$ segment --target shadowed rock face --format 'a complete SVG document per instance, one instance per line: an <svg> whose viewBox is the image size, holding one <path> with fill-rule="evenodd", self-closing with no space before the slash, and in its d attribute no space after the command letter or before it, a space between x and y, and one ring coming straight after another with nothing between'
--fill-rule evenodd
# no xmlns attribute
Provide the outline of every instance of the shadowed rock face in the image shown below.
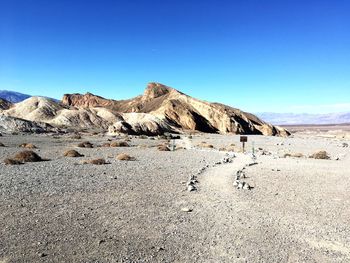
<svg viewBox="0 0 350 263"><path fill-rule="evenodd" d="M46 123L40 122L35 122L17 118L8 116L1 116L0 114L0 131L5 132L23 132L38 133L53 132L57 132L60 130Z"/></svg>
<svg viewBox="0 0 350 263"><path fill-rule="evenodd" d="M0 97L0 110L5 110L9 109L12 105L12 103L4 99L1 99Z"/></svg>
<svg viewBox="0 0 350 263"><path fill-rule="evenodd" d="M164 120L175 128L186 130L214 133L253 134L288 136L289 132L281 128L273 126L261 120L257 117L253 115L225 105L217 103L211 103L195 99L172 88L158 83L149 83L146 88L143 95L127 100L110 100L88 93L84 95L78 94L65 94L61 102L67 106L82 107L86 108L95 107L104 107L116 113L128 113L132 112L139 113L148 113L159 118L160 120ZM125 128L124 126L118 125L116 126Z"/></svg>

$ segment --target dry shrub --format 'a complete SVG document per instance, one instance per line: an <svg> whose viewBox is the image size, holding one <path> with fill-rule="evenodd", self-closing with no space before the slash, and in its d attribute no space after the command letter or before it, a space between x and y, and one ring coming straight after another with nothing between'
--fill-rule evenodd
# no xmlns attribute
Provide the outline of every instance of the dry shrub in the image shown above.
<svg viewBox="0 0 350 263"><path fill-rule="evenodd" d="M0 142L0 147L5 147L5 145L4 144Z"/></svg>
<svg viewBox="0 0 350 263"><path fill-rule="evenodd" d="M157 147L159 151L170 151L170 148L166 145L162 144L164 145L158 145L158 147Z"/></svg>
<svg viewBox="0 0 350 263"><path fill-rule="evenodd" d="M301 158L305 156L301 153L286 153L282 156L284 156L284 158L291 157L297 158Z"/></svg>
<svg viewBox="0 0 350 263"><path fill-rule="evenodd" d="M70 139L74 139L78 140L82 138L80 134L76 134L71 136L70 135Z"/></svg>
<svg viewBox="0 0 350 263"><path fill-rule="evenodd" d="M330 159L330 157L326 151L321 151L317 152L309 156L309 158L320 159Z"/></svg>
<svg viewBox="0 0 350 263"><path fill-rule="evenodd" d="M231 144L227 146L226 149L228 151L235 151L236 144L235 146L235 144Z"/></svg>
<svg viewBox="0 0 350 263"><path fill-rule="evenodd" d="M81 154L75 150L68 150L64 152L64 156L69 157L81 157L85 156Z"/></svg>
<svg viewBox="0 0 350 263"><path fill-rule="evenodd" d="M11 159L12 158L7 158L4 160L4 164L7 165L18 165L23 164L23 163L17 160Z"/></svg>
<svg viewBox="0 0 350 263"><path fill-rule="evenodd" d="M226 148L225 147L221 147L220 149L219 147L219 151L226 151Z"/></svg>
<svg viewBox="0 0 350 263"><path fill-rule="evenodd" d="M101 165L108 164L110 163L106 162L106 160L102 158L97 158L99 159L87 160L89 161L84 161L83 164L88 164Z"/></svg>
<svg viewBox="0 0 350 263"><path fill-rule="evenodd" d="M112 142L110 145L110 147L129 147L129 144L125 141L114 141L116 142Z"/></svg>
<svg viewBox="0 0 350 263"><path fill-rule="evenodd" d="M22 151L18 153L11 159L17 160L15 161L26 162L36 162L43 161L43 160L39 155L32 151Z"/></svg>
<svg viewBox="0 0 350 263"><path fill-rule="evenodd" d="M206 148L214 148L214 146L210 144L209 144L206 142L202 142L196 146L199 146L197 147Z"/></svg>
<svg viewBox="0 0 350 263"><path fill-rule="evenodd" d="M83 148L93 148L93 144L87 141L83 142L82 142L78 144L78 147Z"/></svg>
<svg viewBox="0 0 350 263"><path fill-rule="evenodd" d="M34 144L30 143L24 143L19 146L19 147L31 149L33 149L37 148Z"/></svg>
<svg viewBox="0 0 350 263"><path fill-rule="evenodd" d="M129 161L135 160L135 158L130 156L130 155L123 153L119 154L116 156L117 161L118 160Z"/></svg>

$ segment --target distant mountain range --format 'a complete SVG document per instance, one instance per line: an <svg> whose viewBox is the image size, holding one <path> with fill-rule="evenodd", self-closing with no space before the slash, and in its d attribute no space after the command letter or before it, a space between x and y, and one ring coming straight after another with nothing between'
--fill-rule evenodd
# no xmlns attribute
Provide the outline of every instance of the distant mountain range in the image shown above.
<svg viewBox="0 0 350 263"><path fill-rule="evenodd" d="M5 100L13 103L17 103L22 101L26 99L31 97L31 95L21 93L12 91L4 90L0 90L0 98L5 99Z"/></svg>
<svg viewBox="0 0 350 263"><path fill-rule="evenodd" d="M21 102L31 97L33 97L33 95L30 95L17 92L5 90L0 90L0 99L4 99L7 101L12 103L16 103ZM59 100L53 98L42 96L44 97L54 101L58 102Z"/></svg>
<svg viewBox="0 0 350 263"><path fill-rule="evenodd" d="M350 123L350 112L343 112L341 113L317 114L313 114L303 113L299 114L291 113L256 113L257 116L263 120L274 125L286 125L309 124L313 125L332 124L341 124Z"/></svg>

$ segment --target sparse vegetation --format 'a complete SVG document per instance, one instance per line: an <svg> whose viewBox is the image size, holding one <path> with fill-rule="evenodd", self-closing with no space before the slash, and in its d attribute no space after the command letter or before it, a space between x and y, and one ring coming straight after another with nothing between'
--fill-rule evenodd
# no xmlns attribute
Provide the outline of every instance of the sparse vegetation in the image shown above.
<svg viewBox="0 0 350 263"><path fill-rule="evenodd" d="M43 159L36 153L32 151L26 150L28 151L22 151L16 154L15 155L12 159L22 162L36 162L43 161Z"/></svg>
<svg viewBox="0 0 350 263"><path fill-rule="evenodd" d="M93 144L87 141L83 142L82 142L77 145L78 147L83 148L93 148Z"/></svg>
<svg viewBox="0 0 350 263"><path fill-rule="evenodd" d="M285 158L289 157L300 158L304 157L305 156L301 153L286 153L282 156Z"/></svg>
<svg viewBox="0 0 350 263"><path fill-rule="evenodd" d="M123 153L119 154L118 154L116 158L117 160L130 161L135 160L135 158L130 156L130 155Z"/></svg>
<svg viewBox="0 0 350 263"><path fill-rule="evenodd" d="M81 154L75 150L68 150L64 152L64 156L67 157L81 157L85 156Z"/></svg>
<svg viewBox="0 0 350 263"><path fill-rule="evenodd" d="M102 158L97 158L99 159L95 159L84 161L83 164L88 164L101 165L108 164L110 163L106 162L106 160Z"/></svg>
<svg viewBox="0 0 350 263"><path fill-rule="evenodd" d="M170 149L167 145L163 144L159 145L157 147L159 151L170 151Z"/></svg>
<svg viewBox="0 0 350 263"><path fill-rule="evenodd" d="M30 143L24 143L19 146L20 147L30 149L36 149L37 148L34 144Z"/></svg>
<svg viewBox="0 0 350 263"><path fill-rule="evenodd" d="M320 159L330 159L330 157L326 151L319 151L309 156L309 158Z"/></svg>
<svg viewBox="0 0 350 263"><path fill-rule="evenodd" d="M23 163L17 160L15 160L11 158L7 158L4 160L4 164L7 165L18 165L23 164Z"/></svg>
<svg viewBox="0 0 350 263"><path fill-rule="evenodd" d="M114 141L116 142L112 142L110 145L110 147L129 147L129 144L125 141Z"/></svg>
<svg viewBox="0 0 350 263"><path fill-rule="evenodd" d="M210 144L208 144L208 143L204 141L199 144L197 146L201 148L214 148L214 146Z"/></svg>
<svg viewBox="0 0 350 263"><path fill-rule="evenodd" d="M226 149L228 151L235 151L236 144L235 146L235 144L231 144L227 146Z"/></svg>

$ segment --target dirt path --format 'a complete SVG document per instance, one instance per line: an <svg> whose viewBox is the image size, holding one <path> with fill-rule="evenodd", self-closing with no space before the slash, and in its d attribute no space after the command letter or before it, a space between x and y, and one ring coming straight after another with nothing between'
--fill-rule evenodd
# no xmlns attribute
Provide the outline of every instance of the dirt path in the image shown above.
<svg viewBox="0 0 350 263"><path fill-rule="evenodd" d="M294 236L292 232L280 225L278 218L275 218L274 211L264 210L259 206L259 202L254 195L254 190L238 190L233 185L234 177L237 170L241 169L247 164L251 163L251 159L249 155L239 154L233 159L233 163L219 165L212 168L208 168L199 178L199 188L198 193L194 194L192 199L194 207L194 223L198 235L195 240L204 248L198 248L198 258L197 262L294 262L298 261L305 262L318 262L307 256L302 245ZM247 177L248 182L254 178ZM245 168L249 171L250 167Z"/></svg>

